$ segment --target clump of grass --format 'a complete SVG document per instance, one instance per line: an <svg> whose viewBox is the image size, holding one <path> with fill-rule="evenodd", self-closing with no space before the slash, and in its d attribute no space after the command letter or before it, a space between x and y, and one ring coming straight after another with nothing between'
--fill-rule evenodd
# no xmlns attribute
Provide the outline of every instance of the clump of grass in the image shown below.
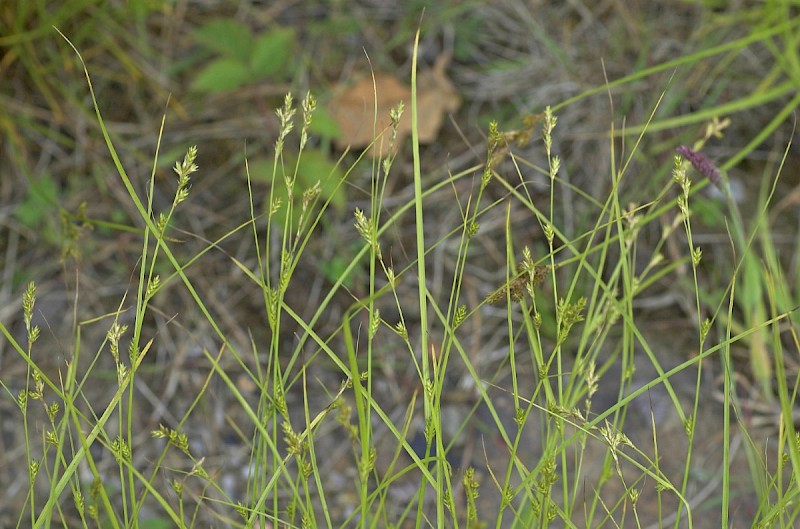
<svg viewBox="0 0 800 529"><path fill-rule="evenodd" d="M508 180L496 168L504 156L518 169L523 162L508 139L532 136L536 119L518 134L490 125L484 163L425 187L418 145L414 140L414 197L388 215L384 193L395 162L392 154L373 167L368 209L355 209L352 230L362 245L309 317L302 317L289 296L300 266L336 193L321 195L317 184L297 178L297 166L286 162L297 131L297 161L306 147L315 105L310 93L300 102L300 128L294 99L288 95L277 113L280 123L268 200L258 197L248 184L249 219L195 256L185 260L173 231L176 211L190 196L190 176L198 171L198 149L191 147L173 169L178 178L172 204L163 212L153 208L154 173L144 200L122 166L95 101L98 122L141 226L141 255L134 287L113 312L78 324L71 356L56 375L46 373L35 345L42 331L34 324L36 288L32 282L22 296L25 347L0 323L1 330L27 368L24 389L0 382L20 412L28 472L28 495L17 524L148 527L146 512L180 528L218 524L247 527L451 527L642 526L650 523L699 525L694 470L701 439L704 362L717 358L724 375L720 520L726 527L731 506L732 408L746 432L741 403L736 402L731 347L759 331L769 331L780 404L777 462L772 467L758 457L755 440L747 441L759 498L757 524L794 524L800 451L791 418L796 387L787 384L780 325L794 337L791 302L775 285L781 269L766 226L767 197L750 237L738 212L731 229L739 255L725 294L714 305L703 292L703 249L696 241L691 208L700 197L682 158L673 159L672 175L655 198L645 203L624 203L624 190L649 123L642 127L631 152L623 159L612 145L607 197L579 196L594 222L566 236L557 198L566 185L554 140L558 133L556 112L548 106L541 116L541 143L549 192L544 208L514 179L524 180L519 170ZM142 439L134 418L141 404L136 388L161 337L147 326L147 316L157 309L157 295L171 285L185 288L213 331L216 350L202 348L203 383L171 424L161 424ZM235 343L223 330L187 269L221 242L248 233L256 265L230 260L261 301L268 342ZM653 286L678 279L687 265L695 319L688 331L697 353L670 367L646 331L637 303ZM215 460L225 448L204 446L190 433L209 424L203 405L213 392L226 392L241 421L225 415L248 454L240 486L227 488L221 476L228 461ZM760 236L770 273L763 276L770 315L735 329L739 264L754 258L752 240ZM501 235L506 251L502 285L478 283L483 295L470 297L470 271L483 265L471 250L482 237L498 237L484 228L493 214L505 219ZM649 407L649 438L630 436L635 399L658 392L681 426L669 439L653 405ZM324 333L318 324L354 269L367 269L363 295L356 297L333 332ZM467 344L468 328L503 327L504 354L488 372ZM440 240L432 239L425 213L450 188L460 218ZM444 297L436 295L427 274L430 254L453 240L456 253ZM389 231L404 222L414 227L414 246L408 263L396 267L386 249ZM481 456L460 467L453 463L458 441L477 419L484 410ZM541 254L520 243L509 222L513 210L520 211L543 235ZM469 387L471 408L453 428L446 422L448 395L457 383ZM402 406L388 400L393 363L410 365L411 381ZM82 328L101 323L107 327L105 342L83 364ZM112 365L111 397L101 404L88 390L106 364ZM707 179L719 176L694 149L682 151ZM687 372L695 385L687 404L672 380ZM503 201L485 203L488 186L507 186ZM476 174L476 187L461 195L456 185ZM172 270L163 277L155 272L165 259ZM673 242L681 250L669 259L664 250ZM281 338L286 326L296 334L294 343ZM646 368L654 374L639 382L635 373ZM401 106L392 111L393 126L400 122ZM642 236L660 227L651 245ZM599 402L603 391L615 397L610 404ZM41 402L41 415L32 416L32 402ZM416 121L416 100L411 100L412 123Z"/></svg>

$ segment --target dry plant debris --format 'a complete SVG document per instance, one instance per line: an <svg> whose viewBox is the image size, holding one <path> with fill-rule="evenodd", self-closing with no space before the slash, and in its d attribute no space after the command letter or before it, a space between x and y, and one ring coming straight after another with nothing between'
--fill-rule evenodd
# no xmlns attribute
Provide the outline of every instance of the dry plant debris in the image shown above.
<svg viewBox="0 0 800 529"><path fill-rule="evenodd" d="M334 88L334 95L327 108L342 130L342 137L336 141L337 147L365 148L371 145L376 135L380 135L370 151L371 156L378 157L389 152L389 138L380 134L391 126L389 111L401 101L407 106L398 127L395 145L400 145L411 133L411 115L408 110L411 99L411 88L393 75L383 72L374 72L374 76L363 76L354 83ZM418 127L420 144L429 144L436 140L447 113L456 111L460 107L461 99L456 89L444 73L450 57L442 54L436 61L433 67L418 74Z"/></svg>

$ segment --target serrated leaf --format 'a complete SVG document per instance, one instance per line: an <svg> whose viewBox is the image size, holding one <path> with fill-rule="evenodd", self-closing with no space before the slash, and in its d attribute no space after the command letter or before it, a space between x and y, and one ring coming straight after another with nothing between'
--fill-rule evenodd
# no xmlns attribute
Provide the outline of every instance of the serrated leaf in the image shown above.
<svg viewBox="0 0 800 529"><path fill-rule="evenodd" d="M193 35L196 42L205 46L211 50L237 60L241 63L247 63L253 50L254 38L249 28L237 21L230 19L220 19L209 22L197 29Z"/></svg>
<svg viewBox="0 0 800 529"><path fill-rule="evenodd" d="M292 55L295 41L295 33L293 29L289 28L272 29L263 35L259 36L256 40L250 56L250 66L253 72L257 77L261 78L281 72L288 59Z"/></svg>
<svg viewBox="0 0 800 529"><path fill-rule="evenodd" d="M218 59L207 65L196 77L192 85L193 90L208 92L219 92L236 89L246 84L252 80L252 75L246 65L234 59Z"/></svg>

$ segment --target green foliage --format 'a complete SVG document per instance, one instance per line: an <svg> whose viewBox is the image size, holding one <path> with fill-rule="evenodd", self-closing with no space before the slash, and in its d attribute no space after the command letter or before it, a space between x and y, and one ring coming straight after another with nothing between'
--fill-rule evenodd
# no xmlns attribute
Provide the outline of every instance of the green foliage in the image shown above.
<svg viewBox="0 0 800 529"><path fill-rule="evenodd" d="M139 529L170 529L174 527L174 525L169 519L163 518L145 518L139 522Z"/></svg>
<svg viewBox="0 0 800 529"><path fill-rule="evenodd" d="M342 255L335 255L330 259L320 262L319 268L323 275L332 283L339 279L344 277L344 274L349 263L350 251L346 256L343 248ZM344 284L349 287L354 284L352 273L345 281Z"/></svg>
<svg viewBox="0 0 800 529"><path fill-rule="evenodd" d="M164 9L164 3L160 0L127 0L124 5L120 6L123 16L128 16L132 15L137 24L140 24L145 22L148 15L152 14Z"/></svg>
<svg viewBox="0 0 800 529"><path fill-rule="evenodd" d="M324 140L328 140L341 137L340 127L325 107L321 106L315 109L314 118L309 127L309 132L318 136Z"/></svg>
<svg viewBox="0 0 800 529"><path fill-rule="evenodd" d="M283 226L289 212L288 201L288 190L284 175L296 175L292 188L291 213L291 226L293 231L298 228L298 222L303 211L303 197L306 192L312 189L318 184L319 190L318 204L329 201L334 210L340 213L344 210L346 199L344 187L340 185L345 173L336 163L332 162L326 153L317 149L305 149L299 159L296 154L284 150L281 162L277 167L278 174L273 174L274 159L264 158L254 160L249 164L251 181L271 184L273 189L272 200L280 200L280 206L274 214L274 221ZM306 222L317 209L308 209L304 216ZM269 200L268 193L265 200ZM270 207L267 202L265 208Z"/></svg>
<svg viewBox="0 0 800 529"><path fill-rule="evenodd" d="M52 222L54 210L57 210L56 202L58 193L58 186L52 177L47 173L43 173L36 181L32 181L29 187L25 198L15 212L15 217L28 228L36 230L45 226L50 231L57 227Z"/></svg>
<svg viewBox="0 0 800 529"><path fill-rule="evenodd" d="M208 23L195 30L193 36L196 42L203 45L212 51L229 57L240 62L247 62L251 55L254 37L249 28L240 22L230 19L220 19Z"/></svg>
<svg viewBox="0 0 800 529"><path fill-rule="evenodd" d="M194 40L219 57L210 61L196 76L192 84L192 89L203 92L222 92L236 89L268 79L290 79L293 74L293 63L288 59L292 56L295 43L295 31L291 28L274 28L257 37L246 25L231 19L214 20L194 31Z"/></svg>
<svg viewBox="0 0 800 529"><path fill-rule="evenodd" d="M696 218L698 225L716 229L724 229L725 225L725 219L724 204L716 200L698 200L693 206L692 211Z"/></svg>

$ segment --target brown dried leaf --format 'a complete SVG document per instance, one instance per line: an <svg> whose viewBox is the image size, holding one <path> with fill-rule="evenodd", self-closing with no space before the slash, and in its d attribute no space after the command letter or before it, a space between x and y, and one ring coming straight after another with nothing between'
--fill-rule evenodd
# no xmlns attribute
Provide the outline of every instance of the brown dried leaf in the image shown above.
<svg viewBox="0 0 800 529"><path fill-rule="evenodd" d="M369 152L373 157L385 155L388 151L390 119L388 112L401 101L405 102L406 108L398 127L396 145L400 145L411 132L411 117L410 112L411 90L393 75L386 73L376 73L374 81L370 76L361 78L351 85L334 88L335 95L327 108L342 130L342 137L336 141L337 147L363 148L369 146L378 135L375 145ZM420 144L432 143L437 137L446 113L453 112L459 108L461 100L455 88L444 73L449 60L449 56L440 56L432 69L420 72L418 79L418 127ZM377 94L377 119L375 119L375 103Z"/></svg>
<svg viewBox="0 0 800 529"><path fill-rule="evenodd" d="M349 145L355 148L367 147L375 137L390 126L389 111L402 100L407 104L412 96L410 90L395 77L386 73L375 73L374 86L372 77L363 77L350 86L335 88L335 95L329 104L329 112L338 124L342 132L342 137L336 141L337 147L343 148ZM375 120L375 102L377 94L377 120Z"/></svg>
<svg viewBox="0 0 800 529"><path fill-rule="evenodd" d="M445 114L457 111L461 104L461 99L455 87L446 76L445 69L449 62L449 56L443 55L436 60L433 68L420 73L418 80L418 124L419 142L425 144L432 143L437 137L444 120ZM408 118L401 121L401 129L407 126L407 135L411 132L410 113Z"/></svg>

